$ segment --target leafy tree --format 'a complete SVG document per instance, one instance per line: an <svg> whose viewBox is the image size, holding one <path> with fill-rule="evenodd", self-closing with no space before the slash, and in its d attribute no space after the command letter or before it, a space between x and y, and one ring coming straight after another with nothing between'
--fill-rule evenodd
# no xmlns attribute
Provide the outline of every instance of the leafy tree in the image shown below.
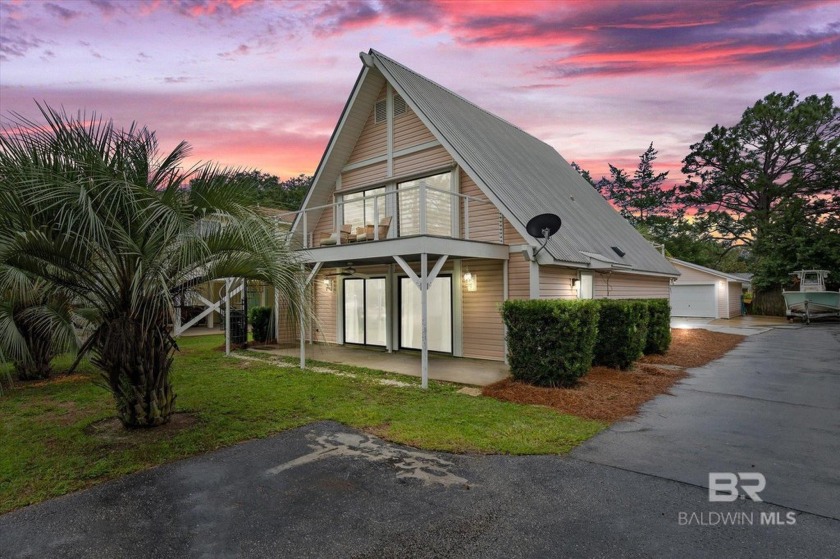
<svg viewBox="0 0 840 559"><path fill-rule="evenodd" d="M602 192L633 225L646 224L652 229L667 227L675 219L681 218L682 212L673 207L675 189L666 187L667 171L658 173L654 172L653 163L657 158L658 152L651 143L647 150L640 156L640 162L632 178L625 171L610 164L610 178L604 181Z"/></svg>
<svg viewBox="0 0 840 559"><path fill-rule="evenodd" d="M808 219L807 214L807 202L798 198L793 198L780 205L764 229L764 235L754 245L756 256L751 266L755 274L753 282L765 295L754 302L753 307L757 314L780 314L785 307L778 288L799 289L794 285L791 272L803 269L829 269L827 289L835 290L840 288L840 219L832 215L822 220Z"/></svg>
<svg viewBox="0 0 840 559"><path fill-rule="evenodd" d="M724 244L750 246L757 262L775 260L785 274L796 268L796 260L791 254L782 252L785 244L778 235L782 223L794 214L801 220L823 224L830 219L836 219L840 210L840 111L830 95L808 97L801 101L795 91L788 94L771 93L744 112L739 122L731 127L715 125L700 142L692 145L682 170L690 178L680 187L679 202L685 207L697 207L697 222L712 230ZM779 278L769 273L769 268L761 267L756 272L756 283L769 291L778 291ZM797 200L795 210L786 205ZM789 257L778 260L784 254Z"/></svg>
<svg viewBox="0 0 840 559"><path fill-rule="evenodd" d="M300 208L312 182L313 177L304 174L281 181L277 176L256 171L240 172L235 175L236 180L242 180L249 179L250 192L249 197L255 204L266 207L284 209L295 211Z"/></svg>
<svg viewBox="0 0 840 559"><path fill-rule="evenodd" d="M244 194L248 187L235 174L210 165L184 170L181 165L190 148L184 141L170 153L161 154L154 132L133 125L124 131L94 115L71 116L39 104L46 126L19 116L0 133L0 197L7 217L0 221L0 253L7 268L43 282L87 309L96 327L83 346L115 398L118 417L127 428L165 424L173 414L175 399L170 374L176 343L170 334L170 318L175 310L174 301L195 286L215 278L248 277L272 284L293 309L302 310L299 268L283 234L251 208Z"/></svg>

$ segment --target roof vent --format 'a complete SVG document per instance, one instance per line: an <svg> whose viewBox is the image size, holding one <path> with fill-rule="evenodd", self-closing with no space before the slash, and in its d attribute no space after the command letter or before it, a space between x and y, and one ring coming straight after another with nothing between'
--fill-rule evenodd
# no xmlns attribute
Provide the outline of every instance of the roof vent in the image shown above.
<svg viewBox="0 0 840 559"><path fill-rule="evenodd" d="M393 100L394 104L394 113L395 117L405 114L407 111L407 106L405 100L399 95L395 95Z"/></svg>
<svg viewBox="0 0 840 559"><path fill-rule="evenodd" d="M387 108L385 100L381 100L376 103L375 108L375 124L379 124L385 122L387 119Z"/></svg>
<svg viewBox="0 0 840 559"><path fill-rule="evenodd" d="M620 248L617 246L611 246L612 250L620 257L624 257L626 253Z"/></svg>

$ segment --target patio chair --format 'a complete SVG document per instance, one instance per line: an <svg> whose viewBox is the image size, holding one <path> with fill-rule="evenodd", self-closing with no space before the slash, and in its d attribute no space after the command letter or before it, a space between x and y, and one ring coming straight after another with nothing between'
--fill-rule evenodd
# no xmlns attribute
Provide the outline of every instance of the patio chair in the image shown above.
<svg viewBox="0 0 840 559"><path fill-rule="evenodd" d="M392 220L392 216L382 218L380 221L378 237L379 240L386 239ZM357 229L357 240L361 242L362 241L374 240L374 225L368 223L361 234Z"/></svg>
<svg viewBox="0 0 840 559"><path fill-rule="evenodd" d="M345 224L340 227L339 232L334 232L328 237L321 238L319 245L322 246L330 246L338 244L339 236L340 235L341 244L353 242L356 240L356 235L352 234L352 224Z"/></svg>

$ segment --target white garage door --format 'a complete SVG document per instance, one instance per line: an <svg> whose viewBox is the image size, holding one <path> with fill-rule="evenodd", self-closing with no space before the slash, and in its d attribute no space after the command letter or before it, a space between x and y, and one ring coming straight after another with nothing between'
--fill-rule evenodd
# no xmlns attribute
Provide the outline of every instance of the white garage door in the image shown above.
<svg viewBox="0 0 840 559"><path fill-rule="evenodd" d="M714 318L716 315L715 285L673 285L671 288L671 316L690 317L709 317Z"/></svg>

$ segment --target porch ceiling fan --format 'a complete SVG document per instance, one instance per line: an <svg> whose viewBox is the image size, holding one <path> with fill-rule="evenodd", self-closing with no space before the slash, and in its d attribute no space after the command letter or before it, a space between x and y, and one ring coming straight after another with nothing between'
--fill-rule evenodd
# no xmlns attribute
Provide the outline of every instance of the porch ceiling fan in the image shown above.
<svg viewBox="0 0 840 559"><path fill-rule="evenodd" d="M357 273L355 268L353 267L352 262L348 262L344 268L337 268L337 271L331 274L327 274L327 277L349 277L354 276L363 278L367 278L368 276L364 274Z"/></svg>

